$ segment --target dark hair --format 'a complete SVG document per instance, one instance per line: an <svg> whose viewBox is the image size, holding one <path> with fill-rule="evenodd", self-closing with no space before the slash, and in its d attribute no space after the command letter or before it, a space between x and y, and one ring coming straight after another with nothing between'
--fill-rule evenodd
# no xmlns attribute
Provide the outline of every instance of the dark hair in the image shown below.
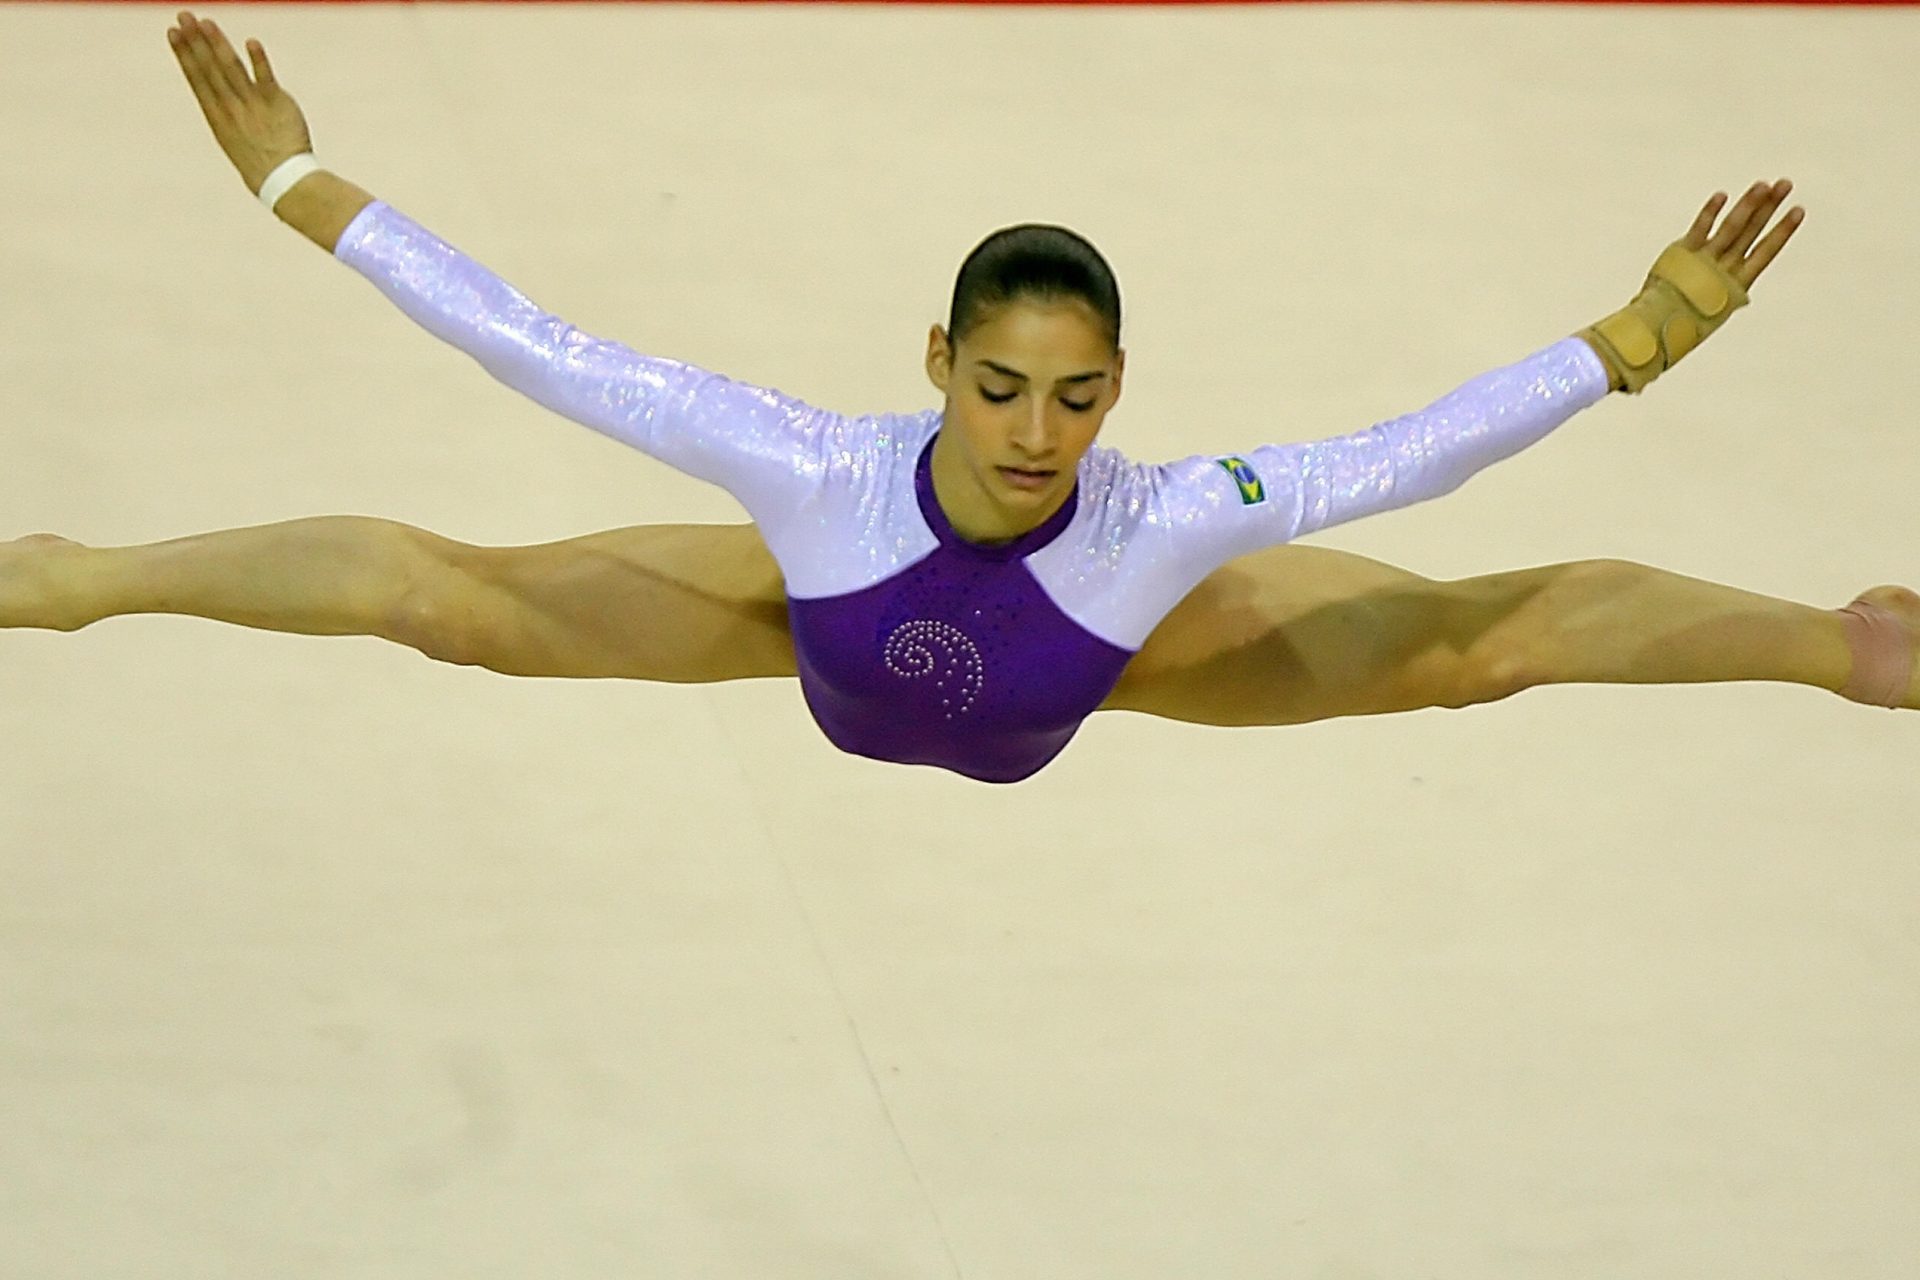
<svg viewBox="0 0 1920 1280"><path fill-rule="evenodd" d="M1071 230L1056 225L1030 223L999 229L975 247L962 264L955 284L948 327L948 340L957 344L996 307L1022 298L1082 300L1101 318L1115 347L1119 345L1121 312L1118 286L1106 261L1090 242Z"/></svg>

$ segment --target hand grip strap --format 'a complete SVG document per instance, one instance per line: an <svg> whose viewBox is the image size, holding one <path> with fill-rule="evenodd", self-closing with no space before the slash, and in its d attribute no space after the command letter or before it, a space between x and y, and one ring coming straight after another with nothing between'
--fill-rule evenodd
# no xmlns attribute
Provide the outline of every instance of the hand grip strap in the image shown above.
<svg viewBox="0 0 1920 1280"><path fill-rule="evenodd" d="M1629 393L1637 393L1704 340L1750 299L1744 287L1705 250L1690 250L1677 241L1666 248L1655 263L1640 294L1629 305L1578 334L1593 344Z"/></svg>

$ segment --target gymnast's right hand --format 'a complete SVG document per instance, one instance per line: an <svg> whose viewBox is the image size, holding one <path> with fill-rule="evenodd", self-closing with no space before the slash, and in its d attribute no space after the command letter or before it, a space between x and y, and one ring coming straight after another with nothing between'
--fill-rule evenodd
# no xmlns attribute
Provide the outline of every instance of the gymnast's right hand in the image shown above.
<svg viewBox="0 0 1920 1280"><path fill-rule="evenodd" d="M255 195L268 175L284 160L312 149L311 138L301 109L276 81L263 47L257 39L246 42L254 70L251 79L224 35L212 21L197 20L190 12L180 11L177 26L168 30L169 42L219 146Z"/></svg>

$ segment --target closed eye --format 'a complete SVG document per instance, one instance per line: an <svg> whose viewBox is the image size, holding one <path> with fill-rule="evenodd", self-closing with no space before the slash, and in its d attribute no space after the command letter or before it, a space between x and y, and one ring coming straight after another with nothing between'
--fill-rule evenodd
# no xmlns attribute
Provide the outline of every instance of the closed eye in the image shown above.
<svg viewBox="0 0 1920 1280"><path fill-rule="evenodd" d="M1015 396L1017 392L1009 392L997 395L982 388L980 391L981 397L991 403L1000 404L1010 402ZM1098 401L1077 402L1063 399L1061 402L1063 406L1072 411L1082 413L1090 411Z"/></svg>

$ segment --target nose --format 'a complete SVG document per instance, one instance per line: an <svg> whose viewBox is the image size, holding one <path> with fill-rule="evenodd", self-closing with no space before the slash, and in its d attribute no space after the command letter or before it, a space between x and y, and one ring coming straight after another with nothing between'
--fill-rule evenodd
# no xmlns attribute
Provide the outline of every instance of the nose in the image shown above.
<svg viewBox="0 0 1920 1280"><path fill-rule="evenodd" d="M1022 416L1013 434L1012 444L1030 458L1039 459L1050 453L1053 446L1053 435L1047 412L1048 404L1043 398L1034 397L1027 415Z"/></svg>

